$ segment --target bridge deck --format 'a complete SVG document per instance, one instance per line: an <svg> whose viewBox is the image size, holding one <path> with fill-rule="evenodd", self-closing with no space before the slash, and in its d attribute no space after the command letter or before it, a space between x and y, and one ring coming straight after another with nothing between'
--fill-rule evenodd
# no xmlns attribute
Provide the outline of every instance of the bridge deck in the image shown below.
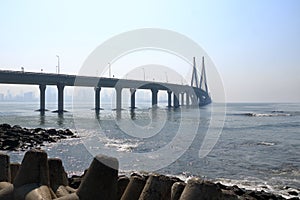
<svg viewBox="0 0 300 200"><path fill-rule="evenodd" d="M157 92L160 90L164 90L168 91L168 106L171 106L171 93L173 92L174 107L179 107L179 94L182 93L182 98L185 92L187 95L187 102L191 97L193 104L204 105L210 103L211 100L207 92L199 88L186 85L182 85L169 83L155 82L136 80L121 79L100 77L81 76L62 74L39 73L18 71L12 71L0 70L0 83L7 84L16 84L39 85L40 91L40 111L45 111L45 93L46 85L56 85L58 90L58 112L64 112L63 105L64 93L63 91L65 86L75 86L99 88L95 90L95 106L96 110L100 110L100 87L106 87L115 88L117 96L116 101L117 109L121 109L121 89L126 88L138 89L147 89L152 90L152 105L157 105ZM133 92L131 96L131 107L135 109L135 92Z"/></svg>
<svg viewBox="0 0 300 200"><path fill-rule="evenodd" d="M17 84L40 85L57 85L61 84L67 86L72 86L95 87L108 87L115 88L113 87L128 88L150 89L163 90L174 90L180 92L185 92L193 88L187 85L181 85L169 83L155 82L137 80L133 80L112 78L99 77L83 76L70 75L64 74L42 73L28 72L16 71L0 70L0 83L5 84ZM199 89L194 87L193 89L197 91Z"/></svg>

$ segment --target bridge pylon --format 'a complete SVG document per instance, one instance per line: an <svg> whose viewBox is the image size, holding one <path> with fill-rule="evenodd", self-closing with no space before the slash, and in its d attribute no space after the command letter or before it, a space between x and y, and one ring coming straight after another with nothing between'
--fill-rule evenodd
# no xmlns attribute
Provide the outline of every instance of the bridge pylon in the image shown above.
<svg viewBox="0 0 300 200"><path fill-rule="evenodd" d="M193 69L191 83L191 87L197 87L198 89L199 84L198 79L198 75L196 65L196 59L197 58L193 57Z"/></svg>
<svg viewBox="0 0 300 200"><path fill-rule="evenodd" d="M196 65L196 60L194 56L193 59L193 67L191 83L191 87L195 89L194 90L196 94L196 96L193 102L195 102L192 104L204 105L209 104L211 101L211 97L210 99L208 88L206 74L204 58L204 55L202 58L202 67L200 77L200 82L198 76L199 74Z"/></svg>
<svg viewBox="0 0 300 200"><path fill-rule="evenodd" d="M208 93L208 89L207 82L206 73L204 59L204 55L202 58L202 70L201 75L199 88L203 90L207 93Z"/></svg>

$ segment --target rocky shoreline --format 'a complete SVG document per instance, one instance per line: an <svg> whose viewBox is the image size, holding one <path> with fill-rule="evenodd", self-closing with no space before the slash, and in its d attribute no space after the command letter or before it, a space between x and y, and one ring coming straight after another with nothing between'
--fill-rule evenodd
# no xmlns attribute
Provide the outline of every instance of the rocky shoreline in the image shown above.
<svg viewBox="0 0 300 200"><path fill-rule="evenodd" d="M48 158L47 152L36 149L31 149L25 153L24 157L21 164L15 163L10 163L9 156L5 154L0 154L0 200L32 200L41 199L50 200L54 199L61 200L102 200L160 200L184 200L235 199L255 200L256 199L262 200L269 199L277 200L286 199L280 196L262 191L253 191L242 189L236 186L226 186L219 183L215 183L195 177L185 182L176 177L171 177L163 175L151 173L146 175L134 173L128 177L123 175L118 175L118 159L103 155L99 155L94 158L90 166L82 176L73 176L68 178L67 174L64 169L62 161L57 158ZM293 200L300 199L294 196Z"/></svg>
<svg viewBox="0 0 300 200"><path fill-rule="evenodd" d="M37 148L43 146L45 142L50 143L56 142L63 139L72 138L77 137L73 132L68 129L62 130L37 128L33 129L23 128L18 125L12 126L8 124L0 124L0 150L13 151L24 151L33 148Z"/></svg>

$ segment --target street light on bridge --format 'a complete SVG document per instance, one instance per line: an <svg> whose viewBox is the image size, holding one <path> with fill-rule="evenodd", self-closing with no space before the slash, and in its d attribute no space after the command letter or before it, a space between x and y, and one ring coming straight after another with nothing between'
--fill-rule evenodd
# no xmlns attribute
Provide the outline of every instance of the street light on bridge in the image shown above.
<svg viewBox="0 0 300 200"><path fill-rule="evenodd" d="M58 75L60 72L60 58L57 54L56 56L58 60L57 71Z"/></svg>
<svg viewBox="0 0 300 200"><path fill-rule="evenodd" d="M109 69L109 78L111 78L111 65L109 61L108 65Z"/></svg>

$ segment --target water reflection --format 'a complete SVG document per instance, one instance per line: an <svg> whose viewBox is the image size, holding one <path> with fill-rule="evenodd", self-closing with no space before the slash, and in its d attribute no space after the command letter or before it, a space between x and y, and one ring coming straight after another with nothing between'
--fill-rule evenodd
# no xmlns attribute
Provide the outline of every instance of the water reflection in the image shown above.
<svg viewBox="0 0 300 200"><path fill-rule="evenodd" d="M130 110L130 117L132 120L136 120L136 113L134 108L133 108L131 109Z"/></svg>
<svg viewBox="0 0 300 200"><path fill-rule="evenodd" d="M116 119L119 120L122 118L122 110L116 110Z"/></svg>
<svg viewBox="0 0 300 200"><path fill-rule="evenodd" d="M64 124L64 117L63 113L58 113L57 124L59 126L63 126Z"/></svg>
<svg viewBox="0 0 300 200"><path fill-rule="evenodd" d="M95 110L95 120L96 118L99 122L100 120L100 110Z"/></svg>
<svg viewBox="0 0 300 200"><path fill-rule="evenodd" d="M40 118L39 122L41 122L38 124L43 125L45 124L45 113L46 112L42 111L40 113L40 117L39 120Z"/></svg>

